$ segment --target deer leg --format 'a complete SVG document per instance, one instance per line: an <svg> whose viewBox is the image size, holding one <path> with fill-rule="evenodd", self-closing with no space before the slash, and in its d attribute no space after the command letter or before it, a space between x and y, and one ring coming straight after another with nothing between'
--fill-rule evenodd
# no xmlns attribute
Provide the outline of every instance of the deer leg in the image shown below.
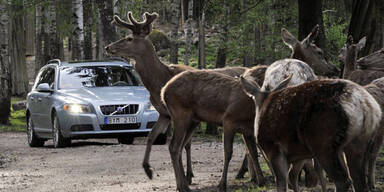
<svg viewBox="0 0 384 192"><path fill-rule="evenodd" d="M242 164L236 176L236 179L239 179L244 178L245 173L248 171L248 156L249 155L245 154Z"/></svg>
<svg viewBox="0 0 384 192"><path fill-rule="evenodd" d="M353 181L353 185L356 191L368 191L368 187L366 181L366 165L368 164L368 160L366 154L366 153L370 153L369 149L367 150L359 150L356 145L352 146L347 146L345 152L348 163L349 170ZM358 146L365 149L364 145L359 144Z"/></svg>
<svg viewBox="0 0 384 192"><path fill-rule="evenodd" d="M292 168L289 171L289 183L291 188L296 192L300 191L299 190L299 186L298 183L301 171L302 170L304 165L307 160L302 160L304 161L299 161L292 164Z"/></svg>
<svg viewBox="0 0 384 192"><path fill-rule="evenodd" d="M249 155L251 156L251 159L248 159L252 161L253 166L250 167L254 168L255 173L256 171L257 179L257 183L259 186L263 186L265 183L265 179L263 175L261 167L258 160L258 156L256 140L254 136L252 135L243 135L244 142L246 143Z"/></svg>
<svg viewBox="0 0 384 192"><path fill-rule="evenodd" d="M187 177L188 184L192 184L192 177L194 177L193 171L192 168L191 151L191 139L194 132L194 131L199 123L195 122L192 122L187 132L185 140L187 142L183 144L183 145L186 151L187 161L187 173L186 177Z"/></svg>
<svg viewBox="0 0 384 192"><path fill-rule="evenodd" d="M258 184L257 174L256 173L256 169L253 165L253 162L251 158L252 158L250 154L248 152L244 158L248 159L247 161L247 165L249 174L251 177L251 181L256 184Z"/></svg>
<svg viewBox="0 0 384 192"><path fill-rule="evenodd" d="M177 118L173 118L174 123L174 127L173 136L169 146L169 150L171 155L172 164L174 169L176 179L177 189L178 190L182 192L189 192L190 190L187 183L181 159L182 151L186 136L188 127L189 127L191 120L190 118L181 117L175 117Z"/></svg>
<svg viewBox="0 0 384 192"><path fill-rule="evenodd" d="M280 192L287 192L288 188L287 184L288 182L288 177L289 165L286 158L282 152L281 153L278 149L274 149L276 150L270 155L270 160L272 168L274 171L276 178L277 191Z"/></svg>
<svg viewBox="0 0 384 192"><path fill-rule="evenodd" d="M305 178L305 183L306 187L310 188L312 187L316 187L318 183L318 176L315 170L312 159L310 160L306 160L304 164Z"/></svg>
<svg viewBox="0 0 384 192"><path fill-rule="evenodd" d="M164 132L167 129L170 122L170 118L163 115L160 114L160 115L157 122L155 124L148 136L147 138L147 142L144 159L142 165L144 169L146 174L149 178L150 179L152 179L153 172L150 166L149 161L151 149L154 142L160 133Z"/></svg>
<svg viewBox="0 0 384 192"><path fill-rule="evenodd" d="M331 146L317 157L318 160L321 165L325 170L330 178L335 182L337 192L348 192L349 188L351 187L352 181L350 177L347 165L344 156L345 158L344 152L340 151L341 150L336 150Z"/></svg>
<svg viewBox="0 0 384 192"><path fill-rule="evenodd" d="M375 137L372 145L367 155L368 155L368 185L371 191L372 190L373 192L375 181L375 169L376 159L378 154L380 150L380 148L383 142L384 132L384 119L382 119L381 124Z"/></svg>
<svg viewBox="0 0 384 192"><path fill-rule="evenodd" d="M314 167L319 179L322 190L322 192L327 192L326 183L326 179L323 173L323 169L320 164L318 160L315 157L314 160Z"/></svg>
<svg viewBox="0 0 384 192"><path fill-rule="evenodd" d="M222 192L226 191L227 176L229 163L231 159L233 151L233 143L234 135L235 133L233 128L227 127L225 125L223 126L224 130L223 136L224 144L224 166L220 183L218 187L220 192Z"/></svg>

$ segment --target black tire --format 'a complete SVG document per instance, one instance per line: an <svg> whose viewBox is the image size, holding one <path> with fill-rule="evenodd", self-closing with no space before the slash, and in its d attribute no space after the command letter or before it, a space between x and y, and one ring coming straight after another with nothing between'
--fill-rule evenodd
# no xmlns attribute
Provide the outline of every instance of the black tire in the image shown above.
<svg viewBox="0 0 384 192"><path fill-rule="evenodd" d="M121 144L133 144L134 140L134 137L132 136L127 136L125 137L119 137L118 139L118 143Z"/></svg>
<svg viewBox="0 0 384 192"><path fill-rule="evenodd" d="M58 119L56 115L53 115L52 130L53 128L52 132L53 144L54 148L61 148L69 146L71 144L71 140L63 137L61 131Z"/></svg>
<svg viewBox="0 0 384 192"><path fill-rule="evenodd" d="M27 131L28 143L30 147L43 147L46 140L38 138L35 133L33 121L31 117L29 117L27 123Z"/></svg>
<svg viewBox="0 0 384 192"><path fill-rule="evenodd" d="M161 135L160 133L156 139L153 144L156 145L165 145L167 142L167 134L165 133L161 133Z"/></svg>

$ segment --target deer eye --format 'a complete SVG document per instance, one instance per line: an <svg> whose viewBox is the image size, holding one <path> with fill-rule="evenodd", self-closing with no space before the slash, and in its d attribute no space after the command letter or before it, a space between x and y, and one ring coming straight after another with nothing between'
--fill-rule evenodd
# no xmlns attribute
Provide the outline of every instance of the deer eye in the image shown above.
<svg viewBox="0 0 384 192"><path fill-rule="evenodd" d="M134 39L131 37L127 37L126 40L128 41L132 41Z"/></svg>

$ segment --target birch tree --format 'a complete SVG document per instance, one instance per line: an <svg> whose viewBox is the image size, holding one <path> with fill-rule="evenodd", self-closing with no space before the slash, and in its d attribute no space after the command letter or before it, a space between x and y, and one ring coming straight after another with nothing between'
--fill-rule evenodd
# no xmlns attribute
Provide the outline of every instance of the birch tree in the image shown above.
<svg viewBox="0 0 384 192"><path fill-rule="evenodd" d="M191 57L191 48L193 33L192 29L193 11L193 0L186 0L188 1L188 5L187 20L185 24L185 30L184 28L186 38L186 42L185 43L186 47L185 54L184 63L185 65L189 65L189 61Z"/></svg>
<svg viewBox="0 0 384 192"><path fill-rule="evenodd" d="M84 16L83 14L84 28L84 58L87 59L91 59L93 58L92 45L92 35L93 15L93 7L92 0L83 0L83 8Z"/></svg>
<svg viewBox="0 0 384 192"><path fill-rule="evenodd" d="M0 93L0 124L9 124L10 106L11 93L10 72L9 68L10 62L8 49L9 47L8 43L9 39L9 23L8 8L9 10L8 4L6 0L0 0L0 88L1 86Z"/></svg>
<svg viewBox="0 0 384 192"><path fill-rule="evenodd" d="M37 73L44 64L43 57L43 40L45 31L44 30L43 24L44 22L42 0L36 0L35 9L36 24L35 26L36 36L35 34L36 39L35 44L35 74L37 74Z"/></svg>
<svg viewBox="0 0 384 192"><path fill-rule="evenodd" d="M115 25L111 25L111 23L113 19L113 11L114 7L113 4L113 0L96 0L96 1L98 8L98 16L99 14L98 21L98 50L99 58L104 58L106 57L104 49L105 46L117 40Z"/></svg>
<svg viewBox="0 0 384 192"><path fill-rule="evenodd" d="M72 0L73 23L73 27L72 36L73 36L72 41L72 59L75 60L80 60L84 59L84 32L83 11L83 7L82 0Z"/></svg>

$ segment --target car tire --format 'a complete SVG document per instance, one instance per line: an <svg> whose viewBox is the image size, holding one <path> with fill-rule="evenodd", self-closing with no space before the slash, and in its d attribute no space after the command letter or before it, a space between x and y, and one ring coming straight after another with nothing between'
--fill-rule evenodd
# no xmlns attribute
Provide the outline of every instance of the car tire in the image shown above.
<svg viewBox="0 0 384 192"><path fill-rule="evenodd" d="M54 134L52 136L53 140L53 144L54 148L61 148L69 146L71 144L71 140L63 137L61 131L59 123L59 121L56 115L53 115L52 129L53 129L52 133Z"/></svg>
<svg viewBox="0 0 384 192"><path fill-rule="evenodd" d="M134 140L134 137L132 136L127 136L125 137L119 137L118 139L118 143L121 144L133 144Z"/></svg>
<svg viewBox="0 0 384 192"><path fill-rule="evenodd" d="M167 143L167 134L165 133L161 133L161 135L160 133L154 142L154 145L163 145Z"/></svg>
<svg viewBox="0 0 384 192"><path fill-rule="evenodd" d="M35 133L33 121L31 117L29 117L27 123L27 131L28 143L30 147L43 147L46 140L38 138Z"/></svg>

